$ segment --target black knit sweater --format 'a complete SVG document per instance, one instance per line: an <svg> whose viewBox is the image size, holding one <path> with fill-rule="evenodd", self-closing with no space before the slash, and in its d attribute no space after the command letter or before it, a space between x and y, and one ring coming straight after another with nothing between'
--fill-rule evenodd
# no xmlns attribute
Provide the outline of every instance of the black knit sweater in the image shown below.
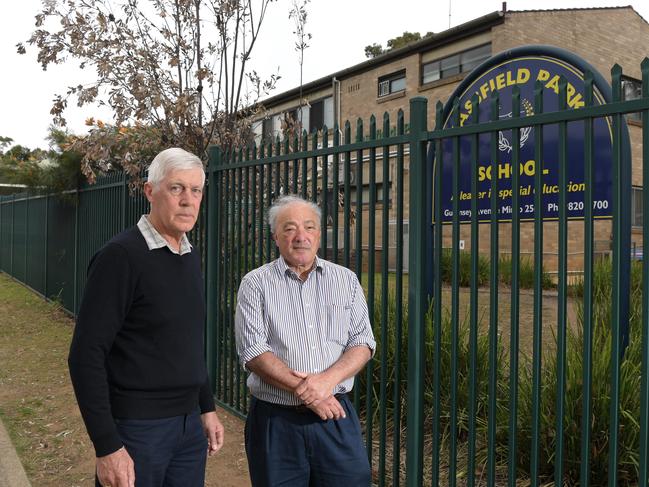
<svg viewBox="0 0 649 487"><path fill-rule="evenodd" d="M104 456L123 446L112 418L149 419L169 417L189 413L200 406L201 413L214 410L214 403L207 377L204 353L205 304L199 254L194 250L181 256L165 248L149 250L139 229L134 227L116 236L94 255L89 266L88 277L78 315L68 361L72 381L79 406L97 456Z"/></svg>

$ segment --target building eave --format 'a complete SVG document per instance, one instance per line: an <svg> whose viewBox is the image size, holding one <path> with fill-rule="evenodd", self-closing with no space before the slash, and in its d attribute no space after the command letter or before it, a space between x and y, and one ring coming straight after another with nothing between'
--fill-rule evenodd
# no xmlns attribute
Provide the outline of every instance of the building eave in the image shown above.
<svg viewBox="0 0 649 487"><path fill-rule="evenodd" d="M340 81L344 79L372 69L380 65L424 51L450 43L483 32L504 21L504 12L497 11L486 15L435 34L401 48L393 50L371 59L307 83L302 86L301 90L303 96L330 87L334 78ZM300 95L300 88L299 86L268 98L260 102L262 106L268 109L294 99Z"/></svg>

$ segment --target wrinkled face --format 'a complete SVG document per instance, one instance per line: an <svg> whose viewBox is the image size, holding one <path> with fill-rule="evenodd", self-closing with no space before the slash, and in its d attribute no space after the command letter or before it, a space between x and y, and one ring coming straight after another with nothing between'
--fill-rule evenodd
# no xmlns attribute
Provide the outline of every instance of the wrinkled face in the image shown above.
<svg viewBox="0 0 649 487"><path fill-rule="evenodd" d="M192 229L197 219L203 192L203 171L199 168L193 169L173 170L168 173L165 178L156 185L145 183L144 192L151 205L150 221L163 236L167 235L178 239L185 233Z"/></svg>
<svg viewBox="0 0 649 487"><path fill-rule="evenodd" d="M293 203L283 208L277 215L274 239L282 256L289 267L299 272L310 269L314 262L320 243L320 222L316 213L310 206L302 203Z"/></svg>

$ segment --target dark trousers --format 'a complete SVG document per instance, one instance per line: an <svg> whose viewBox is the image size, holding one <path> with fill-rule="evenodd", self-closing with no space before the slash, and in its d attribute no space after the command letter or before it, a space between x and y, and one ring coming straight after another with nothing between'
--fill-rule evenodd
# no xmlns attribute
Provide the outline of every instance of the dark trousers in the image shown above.
<svg viewBox="0 0 649 487"><path fill-rule="evenodd" d="M347 396L343 396L340 401L347 415L344 419L323 421L309 410L284 407L252 398L246 423L245 442L252 487L368 487L371 481L370 468L357 414Z"/></svg>
<svg viewBox="0 0 649 487"><path fill-rule="evenodd" d="M118 431L127 451L134 461L135 467L136 487L204 487L207 441L203 430L200 415L197 411L191 414L161 419L115 419ZM96 486L100 485L96 479Z"/></svg>

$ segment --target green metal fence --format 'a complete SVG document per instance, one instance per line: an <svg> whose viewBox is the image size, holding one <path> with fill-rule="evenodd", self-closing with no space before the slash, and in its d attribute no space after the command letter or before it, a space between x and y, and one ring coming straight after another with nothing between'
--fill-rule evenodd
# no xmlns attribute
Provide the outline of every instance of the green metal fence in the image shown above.
<svg viewBox="0 0 649 487"><path fill-rule="evenodd" d="M122 172L99 177L95 185L84 184L77 190L55 195L32 195L24 193L0 197L0 269L27 285L43 296L58 302L71 314L76 315L85 284L88 263L95 252L114 235L137 222L141 215L148 212L148 203L141 192L130 193L128 188L129 180ZM190 237L200 251L205 262L206 209L203 209Z"/></svg>
<svg viewBox="0 0 649 487"><path fill-rule="evenodd" d="M357 379L353 397L362 419L368 452L376 485L550 485L648 485L649 425L649 291L628 273L630 216L623 210L631 175L629 161L622 156L621 129L624 113L642 112L642 165L644 186L649 188L649 60L642 64L644 93L641 99L621 102L621 69L612 69L613 103L592 107L592 84L587 77L586 108L544 113L538 95L533 116L498 120L496 98L483 101L493 105L493 121L443 130L442 105L435 106L435 130L429 130L427 99L414 98L405 112L339 128L229 152L213 147L210 153L207 200L191 239L203 256L208 311L207 360L216 398L222 406L244 417L248 409L247 378L236 357L233 326L238 284L244 273L278 256L265 221L266 210L276 196L293 192L320 203L323 213L321 256L354 269L365 288L378 352ZM497 135L502 129L514 132L512 162L516 166L520 150L518 130L531 125L538 141L547 125L559 126L560 167L566 167L566 123L585 120L585 216L583 225L584 274L580 293L569 295L565 171L560 175L557 292L551 296L543 294L543 245L550 237L539 215L534 222L534 285L529 300L521 290L521 222L515 211L510 224L497 222L497 178L492 179L492 223L478 225L475 200L470 227L470 276L468 288L461 287L458 205L460 136L470 140L476 169L478 134L491 134L494 173L498 165ZM116 173L66 196L0 196L0 268L45 296L59 299L71 313L77 310L89 258L112 235L136 222L147 206L143 197L129 195L125 176ZM614 149L613 182L612 258L605 264L603 278L593 257L592 178L592 122L601 116L611 119ZM443 181L439 172L433 173L427 150L431 145L439 156L444 140L451 140L454 173L451 181ZM441 185L453 187L455 217L449 226L441 224ZM499 258L505 245L511 257L511 286L501 288ZM479 288L481 242L488 244L489 285ZM446 251L450 253L451 282L441 280ZM541 205L541 172L535 175L537 209ZM513 206L517 205L519 179L513 171ZM521 329L530 328L530 346L521 345ZM649 262L643 260L640 271L644 283L649 279ZM643 230L643 256L649 249L648 230ZM543 160L542 145L537 143L535 160ZM644 193L643 211L649 215L649 197ZM566 83L562 83L559 96L566 100ZM625 312L625 297L631 302L629 317ZM623 331L630 328L626 352ZM470 176L475 194L477 171ZM507 225L507 238L501 235L502 226Z"/></svg>

